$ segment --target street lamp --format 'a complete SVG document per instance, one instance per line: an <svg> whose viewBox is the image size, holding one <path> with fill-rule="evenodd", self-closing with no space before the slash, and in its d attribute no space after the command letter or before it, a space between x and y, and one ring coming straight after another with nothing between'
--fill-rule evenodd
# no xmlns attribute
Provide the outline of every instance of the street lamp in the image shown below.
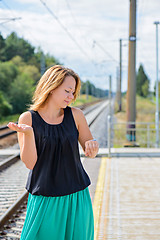
<svg viewBox="0 0 160 240"><path fill-rule="evenodd" d="M156 110L155 117L156 133L156 147L160 146L159 145L159 86L158 82L159 84L158 79L158 24L160 24L160 22L159 21L155 21L154 23L156 26Z"/></svg>

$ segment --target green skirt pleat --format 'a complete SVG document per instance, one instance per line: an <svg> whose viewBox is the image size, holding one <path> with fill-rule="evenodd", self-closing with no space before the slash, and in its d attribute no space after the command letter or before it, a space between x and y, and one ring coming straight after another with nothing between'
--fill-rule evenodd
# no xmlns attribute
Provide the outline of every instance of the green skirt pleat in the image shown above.
<svg viewBox="0 0 160 240"><path fill-rule="evenodd" d="M20 240L94 240L94 223L92 205L88 188L83 190L69 195L57 197L49 197L33 195L29 193L26 217L21 236Z"/></svg>

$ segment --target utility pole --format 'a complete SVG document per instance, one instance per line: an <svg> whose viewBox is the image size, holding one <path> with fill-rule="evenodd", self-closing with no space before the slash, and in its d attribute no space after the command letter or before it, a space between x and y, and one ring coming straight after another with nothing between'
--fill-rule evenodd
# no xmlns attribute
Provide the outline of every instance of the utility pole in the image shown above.
<svg viewBox="0 0 160 240"><path fill-rule="evenodd" d="M127 139L130 143L132 142L131 146L135 146L136 136L135 128L136 114L136 0L130 0L130 10L129 29L129 47L128 66L128 81L127 100L127 133L126 135Z"/></svg>
<svg viewBox="0 0 160 240"><path fill-rule="evenodd" d="M117 66L116 69L116 82L117 86L116 84L117 88L116 91L116 95L117 105L118 103L119 99L118 101L119 97L118 95L119 93L119 87L120 89L119 84L119 66ZM119 112L119 107L118 110Z"/></svg>
<svg viewBox="0 0 160 240"><path fill-rule="evenodd" d="M89 89L88 82L88 81L86 81L86 100L88 100L88 94L89 90L88 87Z"/></svg>
<svg viewBox="0 0 160 240"><path fill-rule="evenodd" d="M108 96L109 100L109 107L108 122L108 156L110 159L111 151L111 103L112 89L112 78L110 74L109 79L109 98Z"/></svg>
<svg viewBox="0 0 160 240"><path fill-rule="evenodd" d="M156 25L156 110L155 117L156 133L156 146L158 149L159 145L159 88L158 73L158 24L160 24L159 20L158 22L157 20L156 22L153 23Z"/></svg>
<svg viewBox="0 0 160 240"><path fill-rule="evenodd" d="M111 117L111 103L112 89L112 78L110 74L109 77L109 114Z"/></svg>
<svg viewBox="0 0 160 240"><path fill-rule="evenodd" d="M44 74L45 70L45 57L43 52L41 52L41 76Z"/></svg>
<svg viewBox="0 0 160 240"><path fill-rule="evenodd" d="M122 39L120 39L120 54L119 69L119 73L117 81L118 81L117 86L117 97L118 109L119 113L122 109L122 102L121 97L122 99L121 92L121 87L122 83L121 85L122 79Z"/></svg>

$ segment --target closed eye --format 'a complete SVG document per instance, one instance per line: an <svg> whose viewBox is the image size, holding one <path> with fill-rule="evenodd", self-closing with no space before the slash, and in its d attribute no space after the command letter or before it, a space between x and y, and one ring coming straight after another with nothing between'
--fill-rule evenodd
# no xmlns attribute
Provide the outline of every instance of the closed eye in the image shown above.
<svg viewBox="0 0 160 240"><path fill-rule="evenodd" d="M68 94L69 92L71 91L65 90ZM75 93L75 91L71 93L74 95Z"/></svg>

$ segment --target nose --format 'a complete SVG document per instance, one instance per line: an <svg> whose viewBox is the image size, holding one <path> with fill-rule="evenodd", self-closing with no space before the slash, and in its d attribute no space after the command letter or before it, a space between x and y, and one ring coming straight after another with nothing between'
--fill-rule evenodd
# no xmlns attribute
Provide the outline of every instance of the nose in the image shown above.
<svg viewBox="0 0 160 240"><path fill-rule="evenodd" d="M69 97L70 99L74 99L74 97L73 93L70 93Z"/></svg>

